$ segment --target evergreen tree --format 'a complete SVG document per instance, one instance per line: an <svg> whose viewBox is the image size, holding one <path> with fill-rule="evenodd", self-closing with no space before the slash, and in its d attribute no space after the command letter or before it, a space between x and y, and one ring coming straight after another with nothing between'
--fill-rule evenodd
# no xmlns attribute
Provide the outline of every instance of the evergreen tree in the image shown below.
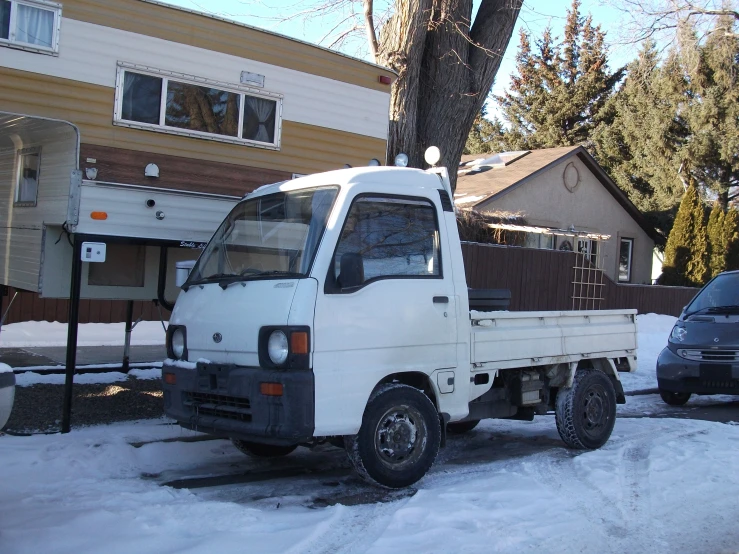
<svg viewBox="0 0 739 554"><path fill-rule="evenodd" d="M546 29L532 49L530 34L521 30L519 47L516 58L516 73L512 77L510 89L496 99L503 109L503 116L510 128L504 137L509 149L531 149L580 144L589 140L589 136L596 123L599 113L623 75L623 69L610 73L607 64L607 49L604 43L604 35L599 26L594 26L590 15L584 18L579 13L580 1L574 0L568 12L563 40L557 43L550 29Z"/></svg>
<svg viewBox="0 0 739 554"><path fill-rule="evenodd" d="M592 135L593 154L609 175L662 235L668 235L685 189L678 173L681 163L679 152L687 139L689 131L686 122L677 115L683 87L674 81L682 75L676 58L672 55L660 68L657 50L653 43L646 43L642 48L637 59L627 67L628 75L619 91L610 98L601 114L599 123Z"/></svg>
<svg viewBox="0 0 739 554"><path fill-rule="evenodd" d="M728 238L725 226L725 219L724 212L718 200L714 204L708 219L707 228L707 232L710 255L710 262L709 264L711 276L712 277L726 270L726 265L727 243Z"/></svg>
<svg viewBox="0 0 739 554"><path fill-rule="evenodd" d="M709 277L708 258L709 257L705 221L705 210L698 190L694 182L691 182L682 199L674 224L667 241L663 271L660 281L661 285L686 286L702 286Z"/></svg>
<svg viewBox="0 0 739 554"><path fill-rule="evenodd" d="M726 261L725 270L739 270L739 213L735 208L730 208L726 213L724 219L724 242L726 246L726 254L725 259Z"/></svg>
<svg viewBox="0 0 739 554"><path fill-rule="evenodd" d="M681 153L682 159L690 164L694 176L704 188L711 189L716 193L723 209L727 209L731 195L730 188L739 184L739 40L732 17L723 16L716 19L716 26L705 41L698 41L695 30L685 25L681 28L680 55L686 85L681 110L688 123L691 133Z"/></svg>
<svg viewBox="0 0 739 554"><path fill-rule="evenodd" d="M505 133L502 123L496 118L491 121L486 118L486 109L484 105L475 120L465 145L464 154L482 154L496 152L501 152L507 149L503 138Z"/></svg>

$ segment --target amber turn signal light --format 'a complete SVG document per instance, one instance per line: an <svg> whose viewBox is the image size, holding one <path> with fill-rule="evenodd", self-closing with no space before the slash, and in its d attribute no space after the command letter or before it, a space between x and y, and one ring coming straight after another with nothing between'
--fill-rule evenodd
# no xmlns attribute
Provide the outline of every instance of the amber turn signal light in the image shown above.
<svg viewBox="0 0 739 554"><path fill-rule="evenodd" d="M94 220L106 220L108 216L107 212L101 211L94 211L90 213L90 217Z"/></svg>
<svg viewBox="0 0 739 554"><path fill-rule="evenodd" d="M165 383L171 385L175 385L176 383L176 375L173 373L163 373L163 379Z"/></svg>
<svg viewBox="0 0 739 554"><path fill-rule="evenodd" d="M271 396L283 396L283 383L277 383L261 382L260 385L260 391L262 395Z"/></svg>
<svg viewBox="0 0 739 554"><path fill-rule="evenodd" d="M308 333L304 331L296 331L291 334L291 352L294 354L308 354Z"/></svg>

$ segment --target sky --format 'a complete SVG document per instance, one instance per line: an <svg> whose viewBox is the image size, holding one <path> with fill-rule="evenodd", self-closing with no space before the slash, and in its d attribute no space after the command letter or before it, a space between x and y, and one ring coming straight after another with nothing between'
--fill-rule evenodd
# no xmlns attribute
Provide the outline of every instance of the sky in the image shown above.
<svg viewBox="0 0 739 554"><path fill-rule="evenodd" d="M318 18L306 18L299 15L287 21L278 21L281 16L300 14L309 11L309 6L319 4L308 0L189 0L162 0L167 3L189 9L213 14L272 31L312 43L318 43L336 26L337 16ZM519 29L524 29L533 36L540 35L544 28L551 26L555 36L562 36L567 9L571 6L572 0L527 0L518 19L511 41L504 57L492 90L492 94L501 95L509 83L511 74L515 71L515 57L518 44ZM626 20L623 13L608 5L607 0L582 0L581 15L592 14L595 25L600 24L605 32L611 49L610 68L614 69L631 61L636 56L635 47L619 45L619 40L622 36L620 31ZM364 35L346 44L339 50L346 54L367 59ZM375 12L381 12L387 0L375 0ZM324 41L321 45L328 46L330 42ZM480 0L475 0L475 10Z"/></svg>

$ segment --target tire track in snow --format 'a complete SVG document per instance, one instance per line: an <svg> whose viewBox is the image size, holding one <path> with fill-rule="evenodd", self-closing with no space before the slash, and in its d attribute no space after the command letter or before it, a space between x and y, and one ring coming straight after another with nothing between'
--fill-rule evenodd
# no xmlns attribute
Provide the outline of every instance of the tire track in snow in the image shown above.
<svg viewBox="0 0 739 554"><path fill-rule="evenodd" d="M328 527L323 533L311 538L311 544L306 548L300 548L299 552L306 554L356 554L364 552L381 536L395 512L404 506L417 491L384 491L388 495L384 500L380 500L374 504L366 504L359 509L352 509L342 504L337 504L333 507L338 511L338 517L331 521ZM401 500L395 500L396 496Z"/></svg>

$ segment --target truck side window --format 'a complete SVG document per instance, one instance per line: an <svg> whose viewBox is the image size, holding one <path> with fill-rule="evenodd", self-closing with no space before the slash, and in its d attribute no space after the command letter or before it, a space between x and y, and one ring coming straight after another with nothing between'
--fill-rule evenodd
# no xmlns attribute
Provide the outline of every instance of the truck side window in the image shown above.
<svg viewBox="0 0 739 554"><path fill-rule="evenodd" d="M338 288L356 287L374 279L407 277L424 278L441 278L438 224L434 205L430 201L366 196L355 200L348 213L337 247L332 265L333 278Z"/></svg>

